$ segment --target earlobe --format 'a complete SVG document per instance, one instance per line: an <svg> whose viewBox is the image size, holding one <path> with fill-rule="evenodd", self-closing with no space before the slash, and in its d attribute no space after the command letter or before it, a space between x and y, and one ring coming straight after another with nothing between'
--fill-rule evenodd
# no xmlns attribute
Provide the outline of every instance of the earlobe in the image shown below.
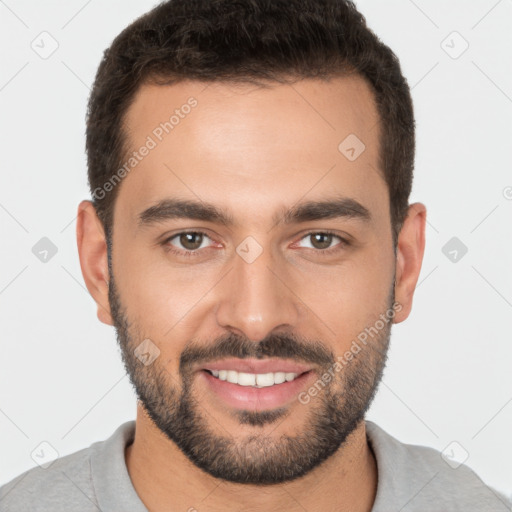
<svg viewBox="0 0 512 512"><path fill-rule="evenodd" d="M421 203L415 203L409 206L408 214L404 222L398 238L396 260L395 291L395 300L401 304L401 310L394 316L394 323L399 323L405 320L409 315L412 308L413 296L420 272L424 253L425 241L426 207Z"/></svg>
<svg viewBox="0 0 512 512"><path fill-rule="evenodd" d="M108 298L108 284L109 280L107 247L104 230L101 222L98 217L94 206L92 202L88 200L83 200L78 207L76 236L77 234L77 243L81 268L85 283L89 292L97 304L97 315L99 320L108 325L114 325L111 314Z"/></svg>

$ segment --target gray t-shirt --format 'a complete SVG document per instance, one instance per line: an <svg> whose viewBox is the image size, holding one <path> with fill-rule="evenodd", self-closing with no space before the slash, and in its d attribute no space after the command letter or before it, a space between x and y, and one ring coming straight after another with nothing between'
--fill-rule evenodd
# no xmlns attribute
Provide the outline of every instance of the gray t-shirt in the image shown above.
<svg viewBox="0 0 512 512"><path fill-rule="evenodd" d="M89 447L59 458L46 468L36 467L21 474L0 488L0 512L99 512L148 512L132 485L126 466L124 455L125 446L133 441L135 429L135 421L128 421L120 426L107 440L94 443ZM449 512L453 511L476 512L511 512L512 502L495 490L486 485L466 464L453 468L442 458L440 452L432 448L401 443L372 421L366 420L367 436L376 457L378 472L378 488L372 512Z"/></svg>

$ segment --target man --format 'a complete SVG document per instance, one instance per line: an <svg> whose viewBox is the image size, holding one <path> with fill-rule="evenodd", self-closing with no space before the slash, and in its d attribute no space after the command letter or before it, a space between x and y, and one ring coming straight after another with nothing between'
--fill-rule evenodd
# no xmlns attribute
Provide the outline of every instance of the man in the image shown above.
<svg viewBox="0 0 512 512"><path fill-rule="evenodd" d="M414 159L414 117L409 89L394 54L374 36L351 2L339 0L173 0L160 5L125 29L105 53L91 94L87 125L89 180L93 201L82 201L78 207L77 241L84 280L98 307L98 320L115 327L124 362L139 399L136 422L126 422L107 440L55 461L48 469L31 469L0 489L1 510L132 511L308 510L369 511L507 510L507 499L488 487L467 466L450 467L434 449L402 444L365 417L385 368L392 323L403 322L409 314L423 256L426 209L422 203L408 204Z"/></svg>

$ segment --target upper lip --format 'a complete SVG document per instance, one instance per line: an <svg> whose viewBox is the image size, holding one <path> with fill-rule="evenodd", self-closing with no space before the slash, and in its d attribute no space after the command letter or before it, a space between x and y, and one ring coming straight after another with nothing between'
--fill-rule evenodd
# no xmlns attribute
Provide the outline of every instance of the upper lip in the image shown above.
<svg viewBox="0 0 512 512"><path fill-rule="evenodd" d="M239 372L259 374L280 372L301 374L308 371L312 370L312 366L302 363L298 363L294 361L281 359L245 359L232 358L228 359L224 359L204 364L201 369L206 370L233 370Z"/></svg>

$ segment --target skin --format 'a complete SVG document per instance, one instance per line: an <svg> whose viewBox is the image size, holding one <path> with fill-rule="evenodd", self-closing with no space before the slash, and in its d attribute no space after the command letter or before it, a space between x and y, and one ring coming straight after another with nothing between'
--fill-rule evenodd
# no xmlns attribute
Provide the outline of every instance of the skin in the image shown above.
<svg viewBox="0 0 512 512"><path fill-rule="evenodd" d="M394 300L400 304L392 323L403 322L409 315L424 252L426 209L420 202L411 205L398 239L396 254L392 242L388 189L378 169L378 117L372 92L361 78L352 76L328 81L304 80L291 86L276 84L270 89L220 83L184 82L170 86L142 85L128 111L125 120L131 150L137 150L160 123L164 121L192 95L199 103L120 183L114 212L112 265L116 290L132 327L131 338L151 339L161 350L154 367L167 372L169 384L181 389L179 358L193 340L208 345L230 333L257 342L277 332L295 334L306 340L318 340L336 356L343 355L360 332L375 322L386 309L394 282ZM124 453L132 483L148 510L248 510L371 511L377 487L377 469L362 420L335 453L301 478L265 487L223 481L201 470L155 425L139 400L137 410L135 442ZM211 396L199 380L194 380L192 388L197 404L212 433L229 434L235 445L258 433L277 443L279 436L303 433L321 402L316 399L305 405L295 401L287 405L288 414L277 423L259 425L241 424L238 417ZM99 321L115 326L109 298L107 248L103 228L90 201L82 201L78 207L77 237L81 268L88 289L97 304ZM229 211L239 224L230 228L208 221L175 219L139 228L138 214L168 196L209 202ZM370 222L347 218L309 221L299 225L274 225L272 218L301 201L329 199L335 193L357 200L371 212ZM185 257L166 252L161 241L190 228L209 235L196 257ZM331 230L353 242L328 256L321 256L306 233ZM355 161L350 161L337 149L341 141L353 132L367 147ZM238 255L235 248L250 235L264 250L250 265ZM174 238L171 245L184 252L187 248ZM341 376L334 385L343 391ZM330 248L341 242L335 238Z"/></svg>

